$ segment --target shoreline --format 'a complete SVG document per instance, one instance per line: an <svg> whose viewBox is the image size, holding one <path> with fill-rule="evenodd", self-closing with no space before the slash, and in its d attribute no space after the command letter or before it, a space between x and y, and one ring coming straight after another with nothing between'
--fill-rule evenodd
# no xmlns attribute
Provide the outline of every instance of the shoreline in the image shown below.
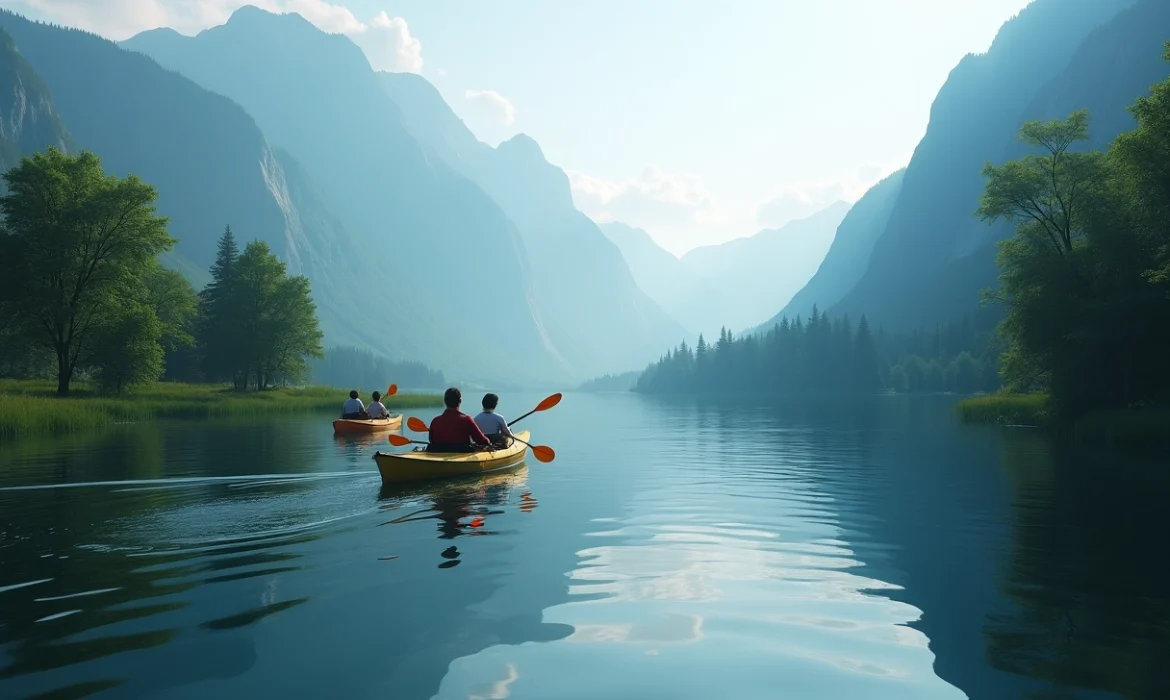
<svg viewBox="0 0 1170 700"><path fill-rule="evenodd" d="M55 396L55 381L0 380L0 441L30 436L57 435L105 428L118 423L171 419L196 420L217 417L329 412L339 413L349 391L328 387L280 388L263 391L240 392L220 384L193 384L161 382L120 397L99 395L84 383L75 383L74 395L63 399ZM382 401L392 413L406 409L442 406L441 394L415 394L397 394Z"/></svg>
<svg viewBox="0 0 1170 700"><path fill-rule="evenodd" d="M1170 409L1163 407L1130 408L1093 411L1068 424L1059 424L1051 413L1047 394L1003 394L997 393L966 398L957 402L954 409L963 423L974 424L1031 427L1044 429L1056 437L1081 444L1147 451L1170 450Z"/></svg>

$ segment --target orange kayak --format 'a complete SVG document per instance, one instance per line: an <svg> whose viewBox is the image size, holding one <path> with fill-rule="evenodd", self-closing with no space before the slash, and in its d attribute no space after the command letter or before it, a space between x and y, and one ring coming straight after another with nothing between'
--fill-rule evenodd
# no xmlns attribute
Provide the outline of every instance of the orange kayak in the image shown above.
<svg viewBox="0 0 1170 700"><path fill-rule="evenodd" d="M385 419L338 419L333 422L334 431L336 435L347 434L362 434L401 429L402 415L398 414Z"/></svg>

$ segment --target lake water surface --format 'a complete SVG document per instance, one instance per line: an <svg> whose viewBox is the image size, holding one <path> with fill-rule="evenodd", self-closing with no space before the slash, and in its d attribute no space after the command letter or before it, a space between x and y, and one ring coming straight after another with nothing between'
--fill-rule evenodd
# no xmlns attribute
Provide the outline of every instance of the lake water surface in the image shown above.
<svg viewBox="0 0 1170 700"><path fill-rule="evenodd" d="M386 442L334 439L328 417L124 425L99 435L0 443L0 698L336 698L573 700L1075 698L1170 699L1170 470L1161 462L1058 449L1033 432L959 426L946 399L893 397L836 404L766 406L659 400L635 395L567 395L557 408L524 420L535 441L557 449L557 461L491 477L384 491L371 455ZM500 412L517 416L542 397L505 395Z"/></svg>

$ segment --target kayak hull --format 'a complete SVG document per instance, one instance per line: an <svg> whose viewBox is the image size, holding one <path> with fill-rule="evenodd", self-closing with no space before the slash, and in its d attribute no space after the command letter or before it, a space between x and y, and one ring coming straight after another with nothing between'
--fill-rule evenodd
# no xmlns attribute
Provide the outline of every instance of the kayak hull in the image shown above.
<svg viewBox="0 0 1170 700"><path fill-rule="evenodd" d="M338 419L333 422L334 431L336 435L345 435L375 433L385 431L400 430L402 423L402 414L397 414L385 419Z"/></svg>
<svg viewBox="0 0 1170 700"><path fill-rule="evenodd" d="M514 468L524 462L527 446L520 441L514 441L506 448L468 453L433 453L420 450L400 453L389 453L377 452L374 456L384 485L489 473ZM521 431L514 434L521 440L528 443L529 431Z"/></svg>

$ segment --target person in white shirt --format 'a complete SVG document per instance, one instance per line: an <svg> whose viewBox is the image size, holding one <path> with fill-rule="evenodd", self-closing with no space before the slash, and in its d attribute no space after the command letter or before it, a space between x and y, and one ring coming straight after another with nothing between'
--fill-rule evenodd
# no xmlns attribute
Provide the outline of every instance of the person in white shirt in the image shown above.
<svg viewBox="0 0 1170 700"><path fill-rule="evenodd" d="M372 402L365 408L370 419L382 419L389 418L389 413L384 405L380 401L381 395L379 391L372 392Z"/></svg>
<svg viewBox="0 0 1170 700"><path fill-rule="evenodd" d="M482 402L483 411L474 417L474 421L487 438L494 443L504 443L506 438L511 438L512 434L505 419L495 411L499 401L499 397L493 393L488 393L483 397Z"/></svg>
<svg viewBox="0 0 1170 700"><path fill-rule="evenodd" d="M351 390L349 399L344 403L342 415L342 419L361 419L367 417L364 405L360 400L357 390Z"/></svg>

